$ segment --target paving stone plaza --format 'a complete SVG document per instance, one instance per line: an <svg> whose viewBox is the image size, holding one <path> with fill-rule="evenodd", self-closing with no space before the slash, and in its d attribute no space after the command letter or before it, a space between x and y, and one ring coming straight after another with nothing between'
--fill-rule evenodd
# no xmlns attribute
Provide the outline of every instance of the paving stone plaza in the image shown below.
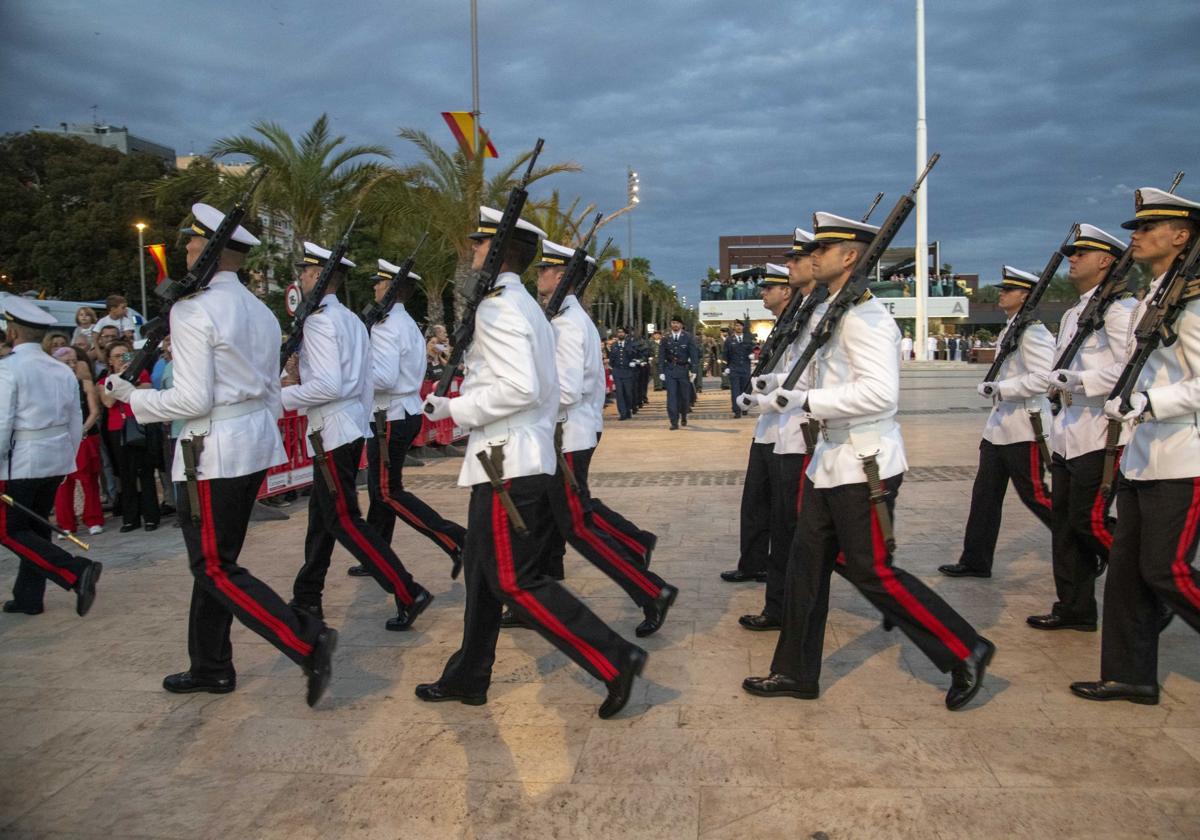
<svg viewBox="0 0 1200 840"><path fill-rule="evenodd" d="M985 408L973 389L983 371L961 363L906 365L900 415L911 465L897 504L897 564L922 577L999 646L983 691L965 712L947 712L942 701L948 681L900 634L885 633L869 604L835 576L820 700L755 699L739 688L745 675L766 674L777 635L741 630L736 617L761 608L761 585L722 583L717 574L736 563L739 497L753 419L732 420L727 396L711 381L688 428L669 432L661 393L630 423L609 423L591 470L594 494L660 536L652 568L682 591L661 632L640 642L651 656L629 707L611 722L595 717L603 689L530 630L503 631L487 706L425 705L413 697L415 684L435 679L462 636L463 586L450 580L447 560L416 533L398 524L393 546L436 601L407 634L383 630L393 605L372 581L344 575L350 556L338 548L326 593L325 614L341 634L331 691L315 710L305 706L303 677L295 666L236 622L233 635L239 688L232 695L170 695L160 689L163 675L186 668L186 617L191 584L179 530L95 537L91 555L107 564L95 607L85 619L74 615L74 597L51 586L43 616L0 615L0 836L28 838L633 838L1094 837L1180 837L1200 837L1200 645L1194 632L1176 621L1161 640L1161 705L1089 704L1069 694L1070 681L1098 678L1099 635L1029 630L1023 620L1053 603L1048 533L1009 492L992 580L951 580L936 573L936 565L957 560ZM291 519L252 524L242 560L280 592L288 592L302 556L305 516L302 501L287 509ZM608 578L568 553L567 584L620 633L631 637L641 613ZM445 514L464 522L468 494L453 485L461 461L451 457L408 471L408 484ZM0 588L10 590L17 563L6 553L0 566Z"/></svg>

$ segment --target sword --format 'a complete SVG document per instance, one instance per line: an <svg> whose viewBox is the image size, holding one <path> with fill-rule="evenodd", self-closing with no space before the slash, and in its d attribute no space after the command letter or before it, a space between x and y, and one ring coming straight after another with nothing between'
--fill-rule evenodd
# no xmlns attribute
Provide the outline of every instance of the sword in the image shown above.
<svg viewBox="0 0 1200 840"><path fill-rule="evenodd" d="M89 550L90 546L79 539L73 534L56 526L45 518L26 506L16 501L9 494L0 494L0 501L32 518L64 538L74 543L84 550Z"/></svg>

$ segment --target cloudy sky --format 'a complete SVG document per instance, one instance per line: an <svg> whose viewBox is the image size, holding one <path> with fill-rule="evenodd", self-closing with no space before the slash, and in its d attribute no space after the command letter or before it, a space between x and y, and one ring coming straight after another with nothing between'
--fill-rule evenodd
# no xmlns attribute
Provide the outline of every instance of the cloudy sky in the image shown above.
<svg viewBox="0 0 1200 840"><path fill-rule="evenodd" d="M912 0L746 0L629 0L544 2L480 0L481 99L484 121L503 157L518 153L545 137L544 160L576 160L585 170L546 183L609 211L624 204L627 164L641 174L643 202L634 215L634 252L650 258L657 274L692 297L707 266L716 264L719 235L782 233L808 224L816 208L857 216L876 191L886 190L888 207L915 177L915 26ZM1074 220L1113 229L1130 214L1133 187L1166 184L1177 168L1191 172L1180 193L1200 197L1200 3L1190 0L1068 2L1063 0L927 2L929 148L944 155L930 182L930 235L956 270L995 280L1004 261L1037 272ZM125 1L7 0L0 4L0 132L91 121L95 104L100 119L184 152L204 152L217 137L248 131L252 121L272 118L298 134L324 111L350 142L387 144L401 163L414 155L394 134L399 126L422 128L452 143L439 112L471 109L468 0L343 0L338 3L210 0L188 4ZM611 230L625 249L627 227ZM912 221L899 240L912 243Z"/></svg>

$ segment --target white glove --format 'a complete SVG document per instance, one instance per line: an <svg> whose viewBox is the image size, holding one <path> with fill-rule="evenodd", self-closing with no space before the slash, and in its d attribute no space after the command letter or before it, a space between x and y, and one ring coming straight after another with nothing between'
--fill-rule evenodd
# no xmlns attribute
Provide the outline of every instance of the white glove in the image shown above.
<svg viewBox="0 0 1200 840"><path fill-rule="evenodd" d="M979 395L985 398L999 398L1000 393L997 383L993 382L985 382L979 384L977 387L977 391Z"/></svg>
<svg viewBox="0 0 1200 840"><path fill-rule="evenodd" d="M659 378L661 381L665 381L666 377L665 374L661 374L660 372L659 377Z"/></svg>
<svg viewBox="0 0 1200 840"><path fill-rule="evenodd" d="M729 369L728 367L724 369L723 375L728 376L730 375L730 367Z"/></svg>
<svg viewBox="0 0 1200 840"><path fill-rule="evenodd" d="M760 395L749 393L743 393L737 397L737 403L742 410L748 410L752 407L759 404L761 398Z"/></svg>
<svg viewBox="0 0 1200 840"><path fill-rule="evenodd" d="M629 363L629 367L633 368L637 367L638 363L636 361L632 361L630 362Z"/></svg>
<svg viewBox="0 0 1200 840"><path fill-rule="evenodd" d="M1149 407L1149 399L1145 392L1134 392L1130 398L1131 411L1121 412L1121 401L1119 397L1105 401L1104 410L1105 415L1111 419L1121 421L1128 421L1133 420L1142 415Z"/></svg>
<svg viewBox="0 0 1200 840"><path fill-rule="evenodd" d="M804 404L807 399L807 391L801 389L789 390L781 388L777 388L769 396L769 400L778 407L774 410L783 411L800 409ZM780 404L780 398L786 401L786 405Z"/></svg>
<svg viewBox="0 0 1200 840"><path fill-rule="evenodd" d="M1050 381L1051 387L1061 390L1075 392L1082 392L1082 373L1078 371L1060 369L1053 372L1050 377Z"/></svg>
<svg viewBox="0 0 1200 840"><path fill-rule="evenodd" d="M107 392L119 401L128 403L129 399L129 395L136 389L134 385L118 375L111 375L107 378L105 387Z"/></svg>
<svg viewBox="0 0 1200 840"><path fill-rule="evenodd" d="M437 421L447 419L451 417L450 403L452 399L445 397L441 397L434 394L430 394L426 398L423 408L428 419L432 421Z"/></svg>
<svg viewBox="0 0 1200 840"><path fill-rule="evenodd" d="M688 377L689 382L694 382L695 378L695 374L694 373L690 373L689 372Z"/></svg>

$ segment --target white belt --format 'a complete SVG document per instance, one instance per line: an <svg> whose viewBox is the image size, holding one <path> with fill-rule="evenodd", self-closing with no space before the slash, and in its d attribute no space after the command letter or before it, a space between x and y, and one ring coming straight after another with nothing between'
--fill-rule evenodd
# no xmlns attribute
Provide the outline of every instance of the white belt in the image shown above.
<svg viewBox="0 0 1200 840"><path fill-rule="evenodd" d="M202 437L209 434L212 422L234 418L255 413L266 408L265 400L255 398L237 403L224 405L214 405L207 416L186 421L180 431L180 437Z"/></svg>
<svg viewBox="0 0 1200 840"><path fill-rule="evenodd" d="M895 428L897 423L891 417L878 420L841 427L830 428L826 423L822 423L821 436L825 441L836 444L843 444L851 441L852 437L870 435L879 436Z"/></svg>
<svg viewBox="0 0 1200 840"><path fill-rule="evenodd" d="M374 410L385 410L390 407L391 403L395 400L419 396L418 392L412 391L407 392L397 392L375 393L373 397L373 404Z"/></svg>
<svg viewBox="0 0 1200 840"><path fill-rule="evenodd" d="M316 407L308 408L307 415L309 432L318 431L324 428L325 420L356 405L361 405L360 399L356 397L333 401Z"/></svg>
<svg viewBox="0 0 1200 840"><path fill-rule="evenodd" d="M1147 418L1141 421L1141 425L1155 424L1164 425L1178 425L1183 426L1200 425L1197 414L1193 413L1164 419L1156 418Z"/></svg>
<svg viewBox="0 0 1200 840"><path fill-rule="evenodd" d="M1103 396L1088 396L1066 392L1062 398L1062 402L1068 406L1103 408L1107 398Z"/></svg>
<svg viewBox="0 0 1200 840"><path fill-rule="evenodd" d="M37 429L24 429L12 431L12 442L46 439L69 433L69 426L64 424Z"/></svg>
<svg viewBox="0 0 1200 840"><path fill-rule="evenodd" d="M531 426L541 419L542 413L539 409L528 409L508 416L479 428L488 445L501 445L507 441L508 434L512 429Z"/></svg>

